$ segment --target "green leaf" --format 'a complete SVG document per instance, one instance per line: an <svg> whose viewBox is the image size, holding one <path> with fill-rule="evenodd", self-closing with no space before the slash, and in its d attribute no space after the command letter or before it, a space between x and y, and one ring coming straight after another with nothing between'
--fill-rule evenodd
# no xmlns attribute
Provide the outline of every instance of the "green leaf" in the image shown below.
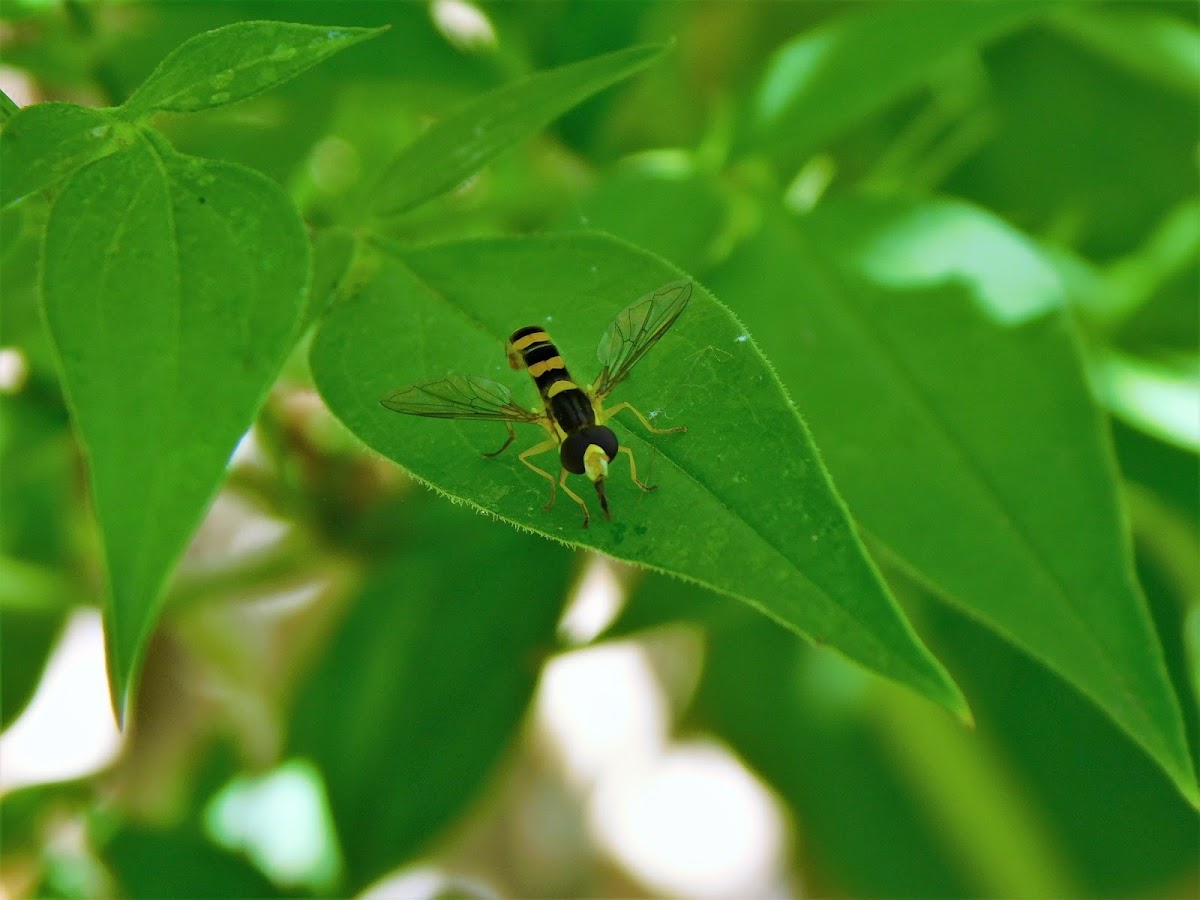
<svg viewBox="0 0 1200 900"><path fill-rule="evenodd" d="M82 586L70 576L70 536L76 492L73 488L78 464L61 404L52 386L40 383L40 374L31 373L22 389L0 393L0 633L4 641L0 659L0 728L6 728L19 716L34 693L72 603L78 601ZM25 348L29 337L5 323L4 343ZM12 279L16 266L7 267L4 280L6 313L14 298Z"/></svg>
<svg viewBox="0 0 1200 900"><path fill-rule="evenodd" d="M267 898L293 896L292 892L282 891L241 854L234 854L215 844L203 831L198 817L189 817L166 828L155 828L134 823L123 824L103 845L103 858L118 882L124 896L221 900L233 897Z"/></svg>
<svg viewBox="0 0 1200 900"><path fill-rule="evenodd" d="M1049 24L1060 34L1078 42L1104 58L1131 71L1195 98L1200 94L1200 32L1194 24L1164 11L1123 6L1105 7L1092 4L1064 6L1049 18Z"/></svg>
<svg viewBox="0 0 1200 900"><path fill-rule="evenodd" d="M46 852L45 831L48 817L65 813L76 813L93 799L93 785L88 781L81 779L67 782L45 782L8 790L0 798L0 830L4 835L3 858L15 858L23 854Z"/></svg>
<svg viewBox="0 0 1200 900"><path fill-rule="evenodd" d="M483 95L438 121L399 154L386 170L374 195L373 210L382 217L400 214L454 188L503 151L546 126L551 121L594 94L646 67L667 49L664 45L641 45L524 77Z"/></svg>
<svg viewBox="0 0 1200 900"><path fill-rule="evenodd" d="M122 127L108 112L60 102L38 104L22 109L5 124L0 134L0 207L4 208L71 175L82 166L111 152L121 143Z"/></svg>
<svg viewBox="0 0 1200 900"><path fill-rule="evenodd" d="M1018 773L1029 805L1053 832L1059 852L1069 854L1079 887L1073 891L1043 892L1042 896L1128 897L1145 896L1195 868L1198 816L1156 764L1131 743L1109 717L1059 679L955 608L926 602L919 620L928 624L930 637L960 676L978 714L977 738L991 747L1009 772ZM1182 597L1169 597L1169 602L1182 613Z"/></svg>
<svg viewBox="0 0 1200 900"><path fill-rule="evenodd" d="M411 496L403 504L405 543L397 557L380 561L297 700L290 747L320 766L345 860L347 897L428 846L483 788L524 718L544 659L555 647L555 632L571 579L572 553L427 496Z"/></svg>
<svg viewBox="0 0 1200 900"><path fill-rule="evenodd" d="M188 112L235 103L290 80L330 56L348 47L381 34L386 28L359 28L305 25L271 21L246 21L236 23L194 36L172 51L120 109L128 118L141 118L157 111Z"/></svg>
<svg viewBox="0 0 1200 900"><path fill-rule="evenodd" d="M864 551L798 416L762 356L730 313L698 285L685 314L609 403L629 400L667 426L688 425L687 434L649 436L625 414L612 421L620 440L634 451L642 478L661 484L658 491L643 495L630 481L622 458L607 485L615 521L582 529L580 508L560 491L556 507L544 512L549 485L509 453L492 460L479 456L500 446L505 431L494 423L443 421L398 415L380 406L379 398L404 384L458 374L476 374L511 385L522 404L537 397L528 376L507 372L502 345L515 327L546 322L582 385L592 373L596 343L620 308L681 274L655 257L609 237L576 235L507 241L454 243L379 258L377 274L356 297L331 309L316 336L310 358L315 383L333 412L364 442L436 488L531 531L684 577L745 601L796 631L833 646L863 665L899 681L961 714L961 698L893 604ZM521 436L522 449L545 437L540 432ZM538 460L557 474L558 465L550 454ZM573 488L592 493L583 479L573 479Z"/></svg>
<svg viewBox="0 0 1200 900"><path fill-rule="evenodd" d="M926 601L900 580L898 589L970 696L978 727L971 732L955 731L898 692L875 690L832 658L789 644L780 632L760 622L712 631L708 638L705 668L688 725L713 731L759 773L790 809L810 891L816 896L945 897L984 896L1142 896L1194 869L1196 816L1157 766L1090 702L1046 669L955 608ZM661 607L660 584L649 580L630 605ZM746 691L750 684L777 684L777 691Z"/></svg>
<svg viewBox="0 0 1200 900"><path fill-rule="evenodd" d="M78 467L77 456L57 386L34 372L21 390L0 395L0 520L0 605L45 610L64 605L62 600L74 590L67 575L71 561L71 521L77 496L73 485Z"/></svg>
<svg viewBox="0 0 1200 900"><path fill-rule="evenodd" d="M0 126L2 126L19 111L18 105L4 92L0 90Z"/></svg>
<svg viewBox="0 0 1200 900"><path fill-rule="evenodd" d="M234 165L185 157L144 141L81 170L68 184L51 211L45 245L43 302L75 426L88 458L93 503L103 538L110 587L105 613L107 651L115 708L123 712L144 646L157 616L163 584L222 479L228 457L251 422L294 341L306 294L310 250L302 226L284 193L266 178Z"/></svg>
<svg viewBox="0 0 1200 900"><path fill-rule="evenodd" d="M864 896L865 897L1070 896L1047 887L1061 888L1063 883L1048 879L995 879L992 872L1038 870L1052 848L1031 844L1034 858L1007 852L1024 846L994 848L992 859L963 859L964 848L984 837L961 828L964 821L992 826L988 838L998 837L993 823L986 821L984 798L972 795L958 797L959 821L947 822L928 809L922 781L944 779L947 759L978 754L980 744L973 731L944 730L950 724L931 716L931 721L910 723L899 740L926 753L924 764L907 771L889 754L888 725L881 714L890 698L827 655L796 645L766 623L745 622L712 635L707 643L706 665L691 712L696 725L715 734L749 764L790 809L796 832L803 836L796 851L805 861L806 884L815 896ZM991 790L1006 786L1002 769L983 782ZM747 690L748 685L772 685L772 690ZM924 733L912 733L911 724L926 724Z"/></svg>
<svg viewBox="0 0 1200 900"><path fill-rule="evenodd" d="M58 393L54 364L38 301L44 225L50 206L42 201L17 204L0 212L0 269L3 300L0 304L0 338L6 346L18 348L28 366L24 393L27 404L33 395L48 401ZM38 412L43 418L58 403L44 402ZM5 418L5 407L9 398L0 399L0 420ZM0 499L0 519L8 512ZM65 409L58 419L65 425ZM1 491L7 479L0 479ZM0 460L0 472L5 464Z"/></svg>
<svg viewBox="0 0 1200 900"><path fill-rule="evenodd" d="M801 224L775 213L712 280L761 340L818 436L824 457L860 523L939 591L1027 650L1092 698L1165 768L1188 797L1197 797L1177 702L1167 679L1159 646L1134 576L1105 423L1089 396L1072 334L1056 303L1055 282L1033 247L1001 223L963 204L846 201ZM797 298L791 306L776 301L781 294Z"/></svg>
<svg viewBox="0 0 1200 900"><path fill-rule="evenodd" d="M335 227L320 232L313 238L313 275L302 324L301 332L307 331L309 326L316 321L327 306L334 299L339 287L349 272L354 259L356 244L353 234L346 229Z"/></svg>
<svg viewBox="0 0 1200 900"><path fill-rule="evenodd" d="M40 681L47 662L67 617L65 605L57 611L14 608L0 605L0 625L5 641L5 651L0 656L0 728L8 728L23 711L33 695Z"/></svg>
<svg viewBox="0 0 1200 900"><path fill-rule="evenodd" d="M811 150L895 100L915 90L932 71L954 53L976 47L1017 26L1053 5L1041 0L1003 0L999 2L883 4L849 14L793 39L773 55L754 99L748 139L753 146L776 152L801 153Z"/></svg>

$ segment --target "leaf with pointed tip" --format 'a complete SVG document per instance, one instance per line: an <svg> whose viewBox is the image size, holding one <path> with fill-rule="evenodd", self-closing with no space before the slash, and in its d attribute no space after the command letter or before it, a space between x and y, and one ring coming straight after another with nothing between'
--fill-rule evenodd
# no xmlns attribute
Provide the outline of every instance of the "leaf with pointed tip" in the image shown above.
<svg viewBox="0 0 1200 900"><path fill-rule="evenodd" d="M309 245L296 212L282 191L265 177L235 165L181 156L146 139L80 170L68 183L52 209L47 226L42 298L75 428L87 453L94 507L103 539L109 586L105 615L108 662L116 710L123 714L145 643L158 615L163 585L222 479L228 457L251 422L294 341L305 301L309 262Z"/></svg>
<svg viewBox="0 0 1200 900"><path fill-rule="evenodd" d="M517 326L551 322L555 341L582 385L593 372L596 342L619 310L640 295L680 277L680 273L656 257L609 237L573 235L502 241L474 241L379 254L375 276L357 295L328 311L309 355L315 383L333 412L363 441L431 485L523 528L702 583L749 603L793 630L833 646L861 664L901 682L959 713L965 710L957 690L921 644L890 597L865 553L800 420L762 356L730 313L698 284L683 316L613 396L612 402L632 401L667 426L687 424L688 433L651 436L621 415L612 421L621 442L633 449L641 476L661 486L645 495L629 480L624 457L614 463L607 490L615 520L581 528L581 509L560 490L556 506L544 512L549 486L511 453L491 460L479 456L498 447L504 432L496 423L434 420L394 414L380 405L379 398L402 385L452 374L479 375L511 385L520 403L537 397L527 376L508 372L502 346ZM558 473L553 454L534 459ZM523 437L522 448L546 436L539 432Z"/></svg>
<svg viewBox="0 0 1200 900"><path fill-rule="evenodd" d="M482 95L442 119L406 147L388 167L374 195L373 208L382 216L398 215L456 187L501 152L545 127L548 123L587 98L646 67L667 49L667 45L645 45L629 48L527 76Z"/></svg>
<svg viewBox="0 0 1200 900"><path fill-rule="evenodd" d="M386 28L318 26L271 21L246 21L235 23L194 36L172 51L119 109L128 118L142 118L156 111L187 112L231 104L248 98L289 80L341 50L382 33Z"/></svg>
<svg viewBox="0 0 1200 900"><path fill-rule="evenodd" d="M825 457L860 524L938 590L1058 672L1097 703L1174 778L1181 791L1195 802L1198 795L1178 706L1164 667L1162 653L1131 565L1130 548L1105 424L1089 394L1057 279L1032 242L983 212L960 202L840 200L797 222L774 210L757 233L711 279L759 336L814 429Z"/></svg>

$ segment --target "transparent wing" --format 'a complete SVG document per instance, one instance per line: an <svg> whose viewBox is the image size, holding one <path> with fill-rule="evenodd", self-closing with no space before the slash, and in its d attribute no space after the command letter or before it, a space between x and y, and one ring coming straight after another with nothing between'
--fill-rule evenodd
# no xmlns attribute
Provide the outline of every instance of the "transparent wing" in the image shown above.
<svg viewBox="0 0 1200 900"><path fill-rule="evenodd" d="M645 354L669 329L683 312L692 295L692 283L689 279L667 283L630 304L611 323L600 341L597 354L603 367L592 389L593 398L602 399L622 381Z"/></svg>
<svg viewBox="0 0 1200 900"><path fill-rule="evenodd" d="M394 411L410 415L440 418L489 420L537 423L544 418L540 413L521 407L514 402L508 389L500 384L481 377L452 375L444 379L414 384L392 392L381 400L382 405Z"/></svg>

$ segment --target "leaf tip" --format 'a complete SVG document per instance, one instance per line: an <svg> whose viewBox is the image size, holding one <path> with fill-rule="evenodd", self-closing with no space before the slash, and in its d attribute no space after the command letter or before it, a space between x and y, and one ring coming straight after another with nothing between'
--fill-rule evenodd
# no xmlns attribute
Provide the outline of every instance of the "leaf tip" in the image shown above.
<svg viewBox="0 0 1200 900"><path fill-rule="evenodd" d="M1173 779L1181 794L1193 809L1200 811L1200 785L1197 781L1195 772L1190 763Z"/></svg>
<svg viewBox="0 0 1200 900"><path fill-rule="evenodd" d="M955 710L955 714L961 723L968 729L974 731L977 724L972 711L964 699L961 709Z"/></svg>
<svg viewBox="0 0 1200 900"><path fill-rule="evenodd" d="M111 624L106 620L104 626L105 657L108 682L110 708L119 731L124 732L131 713L130 704L132 677L131 669L121 659L115 647L116 641Z"/></svg>
<svg viewBox="0 0 1200 900"><path fill-rule="evenodd" d="M957 718L962 725L971 730L975 729L976 721L968 703L958 684L935 658L933 662L937 679L931 683L926 679L920 690L923 695L941 706Z"/></svg>
<svg viewBox="0 0 1200 900"><path fill-rule="evenodd" d="M386 23L380 26L372 27L349 27L345 28L330 26L329 34L346 41L347 45L357 44L377 37L392 29L392 23Z"/></svg>

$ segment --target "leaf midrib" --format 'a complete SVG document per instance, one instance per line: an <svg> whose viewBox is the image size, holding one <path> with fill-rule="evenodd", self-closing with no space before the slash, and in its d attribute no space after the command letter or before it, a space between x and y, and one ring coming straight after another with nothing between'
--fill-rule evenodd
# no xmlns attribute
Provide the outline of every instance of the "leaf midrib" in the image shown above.
<svg viewBox="0 0 1200 900"><path fill-rule="evenodd" d="M114 248L120 241L128 227L131 211L137 207L150 184L152 176L148 173L142 179L125 210L103 253L105 264L100 274L102 287L101 296L106 293L111 268L108 264ZM119 644L121 631L117 625L118 613L124 606L115 602L116 591L111 589L115 601L109 604L109 615L113 625L114 642ZM106 336L110 333L107 309L100 309L98 318L103 346L111 346L113 342ZM101 538L106 557L109 542L106 536L102 534ZM83 216L80 223L71 233L72 244L75 236L83 225ZM106 442L112 443L111 430L107 430ZM94 479L94 464L89 453L89 468L93 470ZM114 648L114 656L120 658L122 654L119 649ZM141 557L139 553L138 571L142 569ZM106 562L111 585L111 568ZM113 382L108 382L111 391ZM109 408L113 408L114 404L108 403Z"/></svg>
<svg viewBox="0 0 1200 900"><path fill-rule="evenodd" d="M182 314L183 290L179 251L180 243L174 212L169 173L152 140L144 132L138 131L139 139L143 142L161 180L165 203L163 211L168 239L172 252L172 265L174 301L171 305L174 324L174 339L169 348L170 354L169 367L174 376L171 397L178 399L181 376L179 350L182 344ZM155 467L155 476L144 512L146 518L142 534L150 534L153 522L161 507L164 479L167 467ZM163 414L165 446L174 446L177 427L176 403L168 399ZM147 630L153 627L153 618L146 616L134 638L134 648L144 647ZM153 606L161 593L161 583L153 586L146 585L143 578L143 592ZM150 542L144 539L139 542L139 573L144 572L146 555ZM128 671L133 672L134 660L131 654ZM160 581L169 577L169 571Z"/></svg>

